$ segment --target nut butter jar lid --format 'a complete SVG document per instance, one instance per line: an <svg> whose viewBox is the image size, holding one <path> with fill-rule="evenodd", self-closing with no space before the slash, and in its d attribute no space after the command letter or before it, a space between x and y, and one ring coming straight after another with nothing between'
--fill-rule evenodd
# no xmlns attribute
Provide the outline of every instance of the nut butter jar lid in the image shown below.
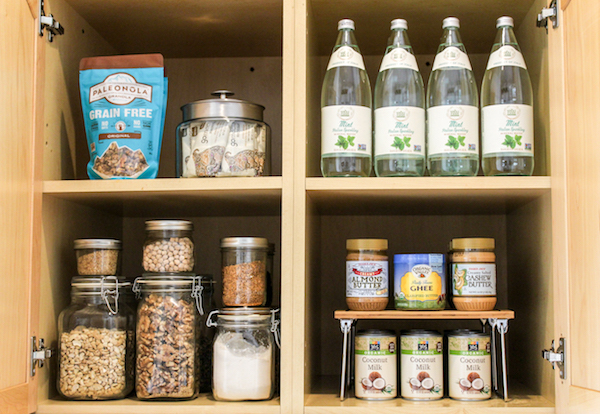
<svg viewBox="0 0 600 414"><path fill-rule="evenodd" d="M495 247L495 238L455 238L457 239L452 239L451 246L450 245L451 250L465 250L474 249L493 250Z"/></svg>
<svg viewBox="0 0 600 414"><path fill-rule="evenodd" d="M346 246L347 250L388 250L388 239L347 239Z"/></svg>

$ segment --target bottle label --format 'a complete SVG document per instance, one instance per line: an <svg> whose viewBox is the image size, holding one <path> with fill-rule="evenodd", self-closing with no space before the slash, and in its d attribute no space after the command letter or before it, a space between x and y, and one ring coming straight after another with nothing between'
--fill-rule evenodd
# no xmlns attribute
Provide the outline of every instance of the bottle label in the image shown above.
<svg viewBox="0 0 600 414"><path fill-rule="evenodd" d="M428 136L428 156L452 153L464 154L465 155L471 154L478 155L479 128L478 119L478 108L474 106L464 105L446 105L432 107L427 110Z"/></svg>
<svg viewBox="0 0 600 414"><path fill-rule="evenodd" d="M356 153L370 156L372 153L372 137L371 108L360 106L334 105L321 108L321 154L340 153Z"/></svg>
<svg viewBox="0 0 600 414"><path fill-rule="evenodd" d="M454 263L452 266L452 284L454 296L496 296L496 265L484 263Z"/></svg>
<svg viewBox="0 0 600 414"><path fill-rule="evenodd" d="M483 108L481 112L482 132L482 155L503 152L513 152L522 153L525 155L533 155L534 138L533 117L533 107L528 105L512 104L502 104L498 105L490 105Z"/></svg>
<svg viewBox="0 0 600 414"><path fill-rule="evenodd" d="M361 54L349 46L343 46L333 52L328 63L327 70L338 67L343 66L347 66L354 67L360 69L365 70L364 60Z"/></svg>
<svg viewBox="0 0 600 414"><path fill-rule="evenodd" d="M467 54L456 47L450 46L438 53L435 58L432 70L433 71L440 69L451 68L455 68L472 70L471 64Z"/></svg>
<svg viewBox="0 0 600 414"><path fill-rule="evenodd" d="M379 72L394 68L409 69L419 71L416 59L414 55L410 53L405 49L401 48L395 48L384 56L380 67Z"/></svg>
<svg viewBox="0 0 600 414"><path fill-rule="evenodd" d="M346 264L347 281L346 294L347 297L363 297L384 298L388 297L388 261L347 261Z"/></svg>
<svg viewBox="0 0 600 414"><path fill-rule="evenodd" d="M486 70L488 70L496 67L507 66L513 66L520 67L526 70L527 69L522 53L512 46L506 45L501 47L496 51L491 53L488 62Z"/></svg>
<svg viewBox="0 0 600 414"><path fill-rule="evenodd" d="M390 154L413 154L425 157L425 110L418 107L397 107L396 106L379 108L374 111L375 117L375 156Z"/></svg>

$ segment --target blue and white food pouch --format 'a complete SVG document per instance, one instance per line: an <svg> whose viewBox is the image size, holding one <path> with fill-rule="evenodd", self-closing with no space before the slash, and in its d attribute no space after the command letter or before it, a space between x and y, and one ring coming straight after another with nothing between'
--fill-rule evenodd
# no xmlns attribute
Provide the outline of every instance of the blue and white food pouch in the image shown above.
<svg viewBox="0 0 600 414"><path fill-rule="evenodd" d="M164 60L162 54L144 54L83 58L80 63L80 92L90 159L87 169L90 179L156 178L158 171L167 100L167 79L164 75Z"/></svg>

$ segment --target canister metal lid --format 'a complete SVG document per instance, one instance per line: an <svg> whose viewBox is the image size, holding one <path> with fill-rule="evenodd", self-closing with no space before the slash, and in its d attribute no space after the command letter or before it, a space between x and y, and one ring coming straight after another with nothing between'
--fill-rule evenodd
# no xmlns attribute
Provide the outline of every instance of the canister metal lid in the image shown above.
<svg viewBox="0 0 600 414"><path fill-rule="evenodd" d="M221 239L221 248L252 248L269 249L269 243L266 238L254 237L229 237Z"/></svg>
<svg viewBox="0 0 600 414"><path fill-rule="evenodd" d="M162 230L186 230L190 231L193 230L193 224L191 221L183 220L149 220L145 222L147 231Z"/></svg>
<svg viewBox="0 0 600 414"><path fill-rule="evenodd" d="M346 243L346 248L349 250L388 250L388 239L348 239Z"/></svg>
<svg viewBox="0 0 600 414"><path fill-rule="evenodd" d="M391 336L395 337L396 335L395 331L391 330L369 329L365 330L359 330L356 334L356 336L361 336L382 337L387 337Z"/></svg>
<svg viewBox="0 0 600 414"><path fill-rule="evenodd" d="M262 122L263 118L264 106L244 100L230 98L235 93L225 90L218 90L210 93L218 99L208 99L191 102L181 107L183 114L183 123L193 119L212 118L237 118L248 119Z"/></svg>
<svg viewBox="0 0 600 414"><path fill-rule="evenodd" d="M457 238L452 240L451 245L451 250L479 249L493 250L495 247L495 238Z"/></svg>
<svg viewBox="0 0 600 414"><path fill-rule="evenodd" d="M120 240L114 239L75 239L74 242L74 249L78 250L85 249L106 249L119 250L122 248L122 244Z"/></svg>

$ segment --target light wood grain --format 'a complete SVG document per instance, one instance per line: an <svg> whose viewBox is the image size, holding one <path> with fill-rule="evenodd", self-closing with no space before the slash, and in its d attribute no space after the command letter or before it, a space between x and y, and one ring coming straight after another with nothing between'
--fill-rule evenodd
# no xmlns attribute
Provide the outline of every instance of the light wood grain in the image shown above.
<svg viewBox="0 0 600 414"><path fill-rule="evenodd" d="M30 377L28 373L28 358L30 327L30 297L32 277L32 259L31 255L34 181L34 158L32 153L34 122L35 31L35 24L27 3L22 0L12 0L0 2L0 13L6 34L0 38L0 81L3 91L0 107L0 127L3 132L0 142L2 147L0 154L0 227L4 233L0 243L0 260L5 270L0 277L0 333L0 364L2 371L0 378L0 389L3 393L2 406L17 413L28 406L28 393L26 388Z"/></svg>
<svg viewBox="0 0 600 414"><path fill-rule="evenodd" d="M597 23L597 17L600 13L600 2L593 0L579 0L571 3L564 13L565 38L566 120L567 187L569 240L570 335L571 358L570 371L571 384L592 390L600 391L600 371L589 368L600 366L600 354L594 351L600 339L598 324L600 317L600 280L596 276L600 254L600 198L597 193L600 186L600 164L592 152L597 149L597 117L600 112L600 73L596 68L600 63L600 29Z"/></svg>
<svg viewBox="0 0 600 414"><path fill-rule="evenodd" d="M492 318L501 319L515 319L515 312L511 310L475 311L462 311L454 310L432 311L405 311L395 310L373 311L359 311L339 310L334 312L335 319L357 319L361 320L365 319L416 320L422 319L431 320L443 320L447 319L458 320L462 320L475 319L475 320Z"/></svg>

